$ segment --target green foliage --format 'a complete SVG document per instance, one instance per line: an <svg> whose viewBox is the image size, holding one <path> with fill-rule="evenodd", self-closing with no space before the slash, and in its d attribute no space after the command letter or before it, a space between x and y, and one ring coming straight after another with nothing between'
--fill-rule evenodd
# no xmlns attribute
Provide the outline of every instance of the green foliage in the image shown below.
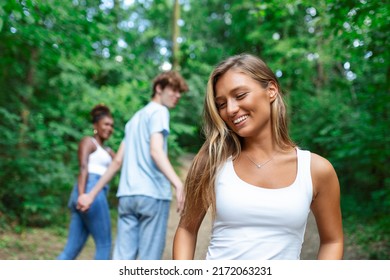
<svg viewBox="0 0 390 280"><path fill-rule="evenodd" d="M347 224L345 233L351 243L359 244L365 254L367 259L389 259L390 253L390 221L386 215L382 213L389 213L389 200L390 202L389 192L382 192L375 192L369 199L357 201L352 195L345 195L342 200L343 218L344 224ZM385 200L387 205L378 206L377 199Z"/></svg>

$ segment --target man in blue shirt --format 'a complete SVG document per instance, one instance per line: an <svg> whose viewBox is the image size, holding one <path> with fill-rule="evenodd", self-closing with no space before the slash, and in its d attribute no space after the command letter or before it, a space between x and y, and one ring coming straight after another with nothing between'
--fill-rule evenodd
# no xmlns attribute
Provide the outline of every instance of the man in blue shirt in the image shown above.
<svg viewBox="0 0 390 280"><path fill-rule="evenodd" d="M161 259L165 245L166 233L170 204L172 197L171 184L176 191L177 211L182 212L184 200L183 184L175 172L169 160L167 153L167 140L169 132L169 109L174 108L181 97L182 93L188 90L188 86L178 72L170 71L159 74L153 81L153 93L151 101L131 118L125 126L125 136L111 165L95 186L90 192L79 197L78 206L81 211L86 211L95 197L106 183L113 177L122 166L117 196L119 198L118 213L117 238L112 259L132 259L151 260Z"/></svg>

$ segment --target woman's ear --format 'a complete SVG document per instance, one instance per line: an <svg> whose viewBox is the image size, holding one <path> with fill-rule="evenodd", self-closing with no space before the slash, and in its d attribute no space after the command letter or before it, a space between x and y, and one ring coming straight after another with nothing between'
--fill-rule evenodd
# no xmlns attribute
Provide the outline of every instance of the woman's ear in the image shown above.
<svg viewBox="0 0 390 280"><path fill-rule="evenodd" d="M97 123L94 123L93 126L93 131L94 135L96 135L98 131L97 129L98 127Z"/></svg>
<svg viewBox="0 0 390 280"><path fill-rule="evenodd" d="M271 81L270 80L267 90L269 95L270 101L271 104L276 98L279 92L278 86L277 86L275 82Z"/></svg>

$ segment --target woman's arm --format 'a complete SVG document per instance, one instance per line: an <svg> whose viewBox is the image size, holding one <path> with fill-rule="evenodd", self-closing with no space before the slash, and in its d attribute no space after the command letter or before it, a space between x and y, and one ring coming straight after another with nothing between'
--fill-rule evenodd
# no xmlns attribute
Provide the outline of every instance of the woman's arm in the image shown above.
<svg viewBox="0 0 390 280"><path fill-rule="evenodd" d="M173 260L190 260L194 259L195 252L198 232L201 224L205 216L206 212L202 211L200 214L195 217L182 216L178 227L175 234L173 244ZM195 216L194 214L190 216Z"/></svg>
<svg viewBox="0 0 390 280"><path fill-rule="evenodd" d="M313 183L314 196L311 209L315 217L320 238L320 246L317 258L320 259L342 259L343 255L343 250L344 244L343 237L342 218L340 204L340 187L336 172L329 161L315 154L312 154L311 167L311 171Z"/></svg>
<svg viewBox="0 0 390 280"><path fill-rule="evenodd" d="M97 195L103 188L112 178L117 172L120 168L122 164L125 146L123 140L112 162L106 171L101 177L99 180L90 192L81 196L79 196L78 201L77 209L84 211L88 210L90 206L94 200Z"/></svg>
<svg viewBox="0 0 390 280"><path fill-rule="evenodd" d="M78 192L79 196L85 193L85 188L88 175L88 159L90 154L96 150L96 146L95 145L90 138L91 137L85 137L80 141L78 149L79 173L78 176Z"/></svg>

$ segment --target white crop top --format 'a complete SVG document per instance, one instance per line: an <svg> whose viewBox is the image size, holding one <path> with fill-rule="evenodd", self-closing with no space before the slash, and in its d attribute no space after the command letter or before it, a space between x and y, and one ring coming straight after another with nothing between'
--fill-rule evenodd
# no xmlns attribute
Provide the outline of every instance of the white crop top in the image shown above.
<svg viewBox="0 0 390 280"><path fill-rule="evenodd" d="M297 149L298 166L295 181L289 186L277 189L270 189L258 187L241 180L235 172L231 156L218 172L215 185L216 199L216 216L213 226L211 239L208 249L206 259L228 260L237 259L246 260L299 259L313 193L310 169L310 152Z"/></svg>
<svg viewBox="0 0 390 280"><path fill-rule="evenodd" d="M91 137L92 141L93 141L97 148L94 152L89 155L88 162L88 173L92 173L100 175L103 175L111 163L112 159L109 153L103 148L98 144L95 138Z"/></svg>

